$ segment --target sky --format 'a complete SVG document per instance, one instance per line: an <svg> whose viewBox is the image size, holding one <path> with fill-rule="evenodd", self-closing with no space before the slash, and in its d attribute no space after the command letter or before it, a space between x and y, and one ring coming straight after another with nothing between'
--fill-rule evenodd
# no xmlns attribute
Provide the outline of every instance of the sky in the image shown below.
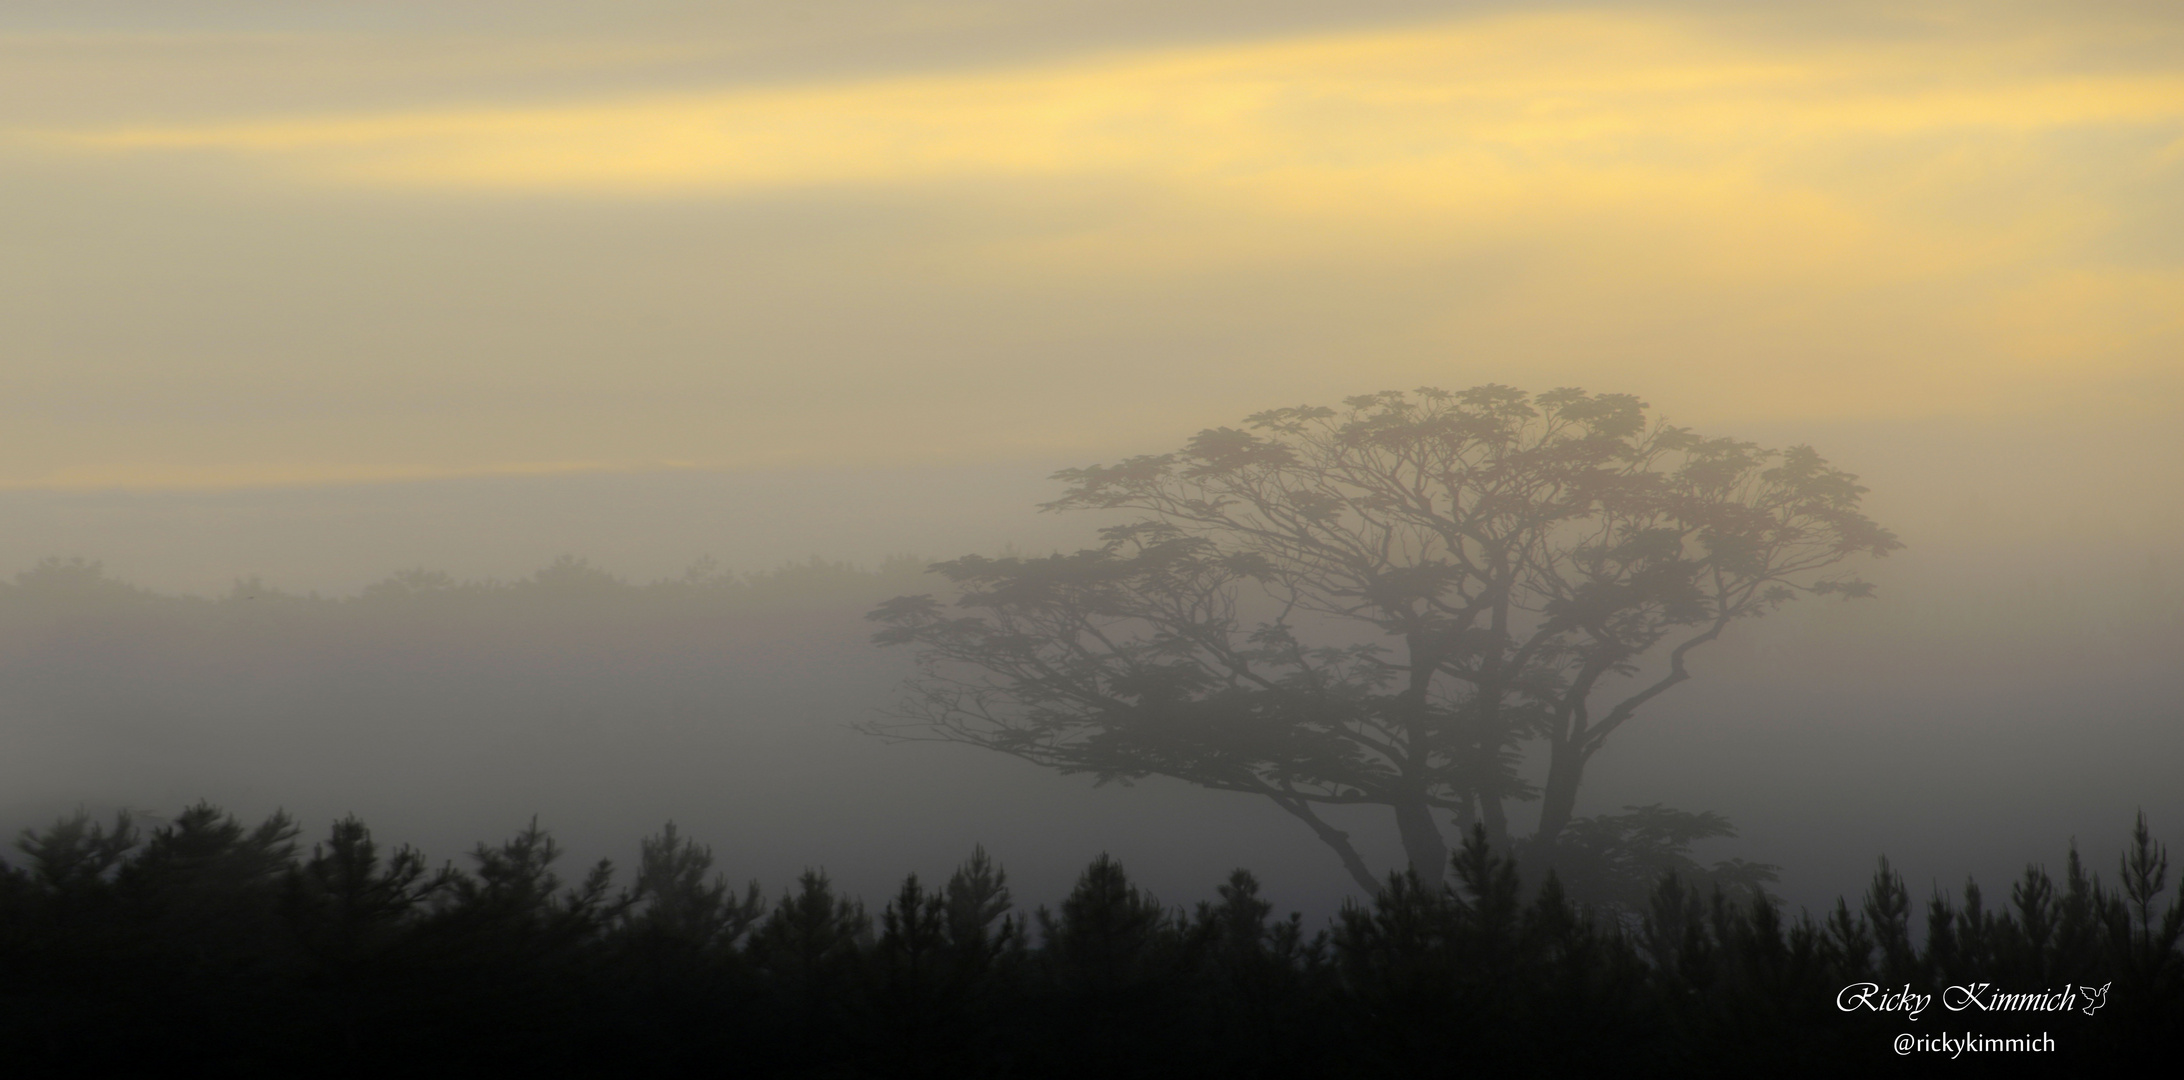
<svg viewBox="0 0 2184 1080"><path fill-rule="evenodd" d="M318 486L465 476L961 464L1138 453L1262 408L1415 385L1563 385L1640 393L1668 418L1723 432L1817 432L1936 423L2156 432L2180 405L2184 304L2184 21L2168 5L1376 5L1044 4L862 2L814 4L14 4L0 14L1 488L146 491Z"/></svg>
<svg viewBox="0 0 2184 1080"><path fill-rule="evenodd" d="M1830 822L1862 823L1827 842L1862 859L1916 817L1933 852L1984 836L2003 864L2078 834L2119 834L2133 800L2163 797L2174 638L2113 649L2184 562L2184 13L2175 3L1438 3L1404 0L685 3L17 1L0 6L0 575L50 556L89 556L135 585L212 595L251 575L279 588L346 594L412 565L509 581L570 553L639 579L674 575L702 556L743 571L791 561L1070 548L1091 524L1034 513L1055 469L1163 450L1257 411L1390 389L1491 383L1639 394L1663 420L1779 446L1809 442L1872 488L1866 508L1910 545L1879 568L1869 623L1788 623L1650 750L1601 772L1601 810L1681 784L1750 826L1757 858L1810 863ZM2022 844L2049 802L2006 798L2072 747L2071 811ZM1987 739L1994 767L1920 796L1967 739ZM1709 746L1745 756L1752 790L1706 787ZM2101 665L2041 664L2046 641L2081 630ZM1909 748L1860 784L1862 738ZM1789 791L1844 803L1828 816L1782 805ZM1809 717L1788 742L1756 718Z"/></svg>

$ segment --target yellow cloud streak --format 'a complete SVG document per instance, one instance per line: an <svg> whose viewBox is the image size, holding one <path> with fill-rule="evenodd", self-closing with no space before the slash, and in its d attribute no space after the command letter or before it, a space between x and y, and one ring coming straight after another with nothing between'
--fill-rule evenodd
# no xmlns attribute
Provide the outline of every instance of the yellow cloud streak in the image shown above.
<svg viewBox="0 0 2184 1080"><path fill-rule="evenodd" d="M2149 211L2115 195L2136 178L2174 184L2184 139L2184 65L2103 68L2080 60L2119 40L2116 27L2031 24L1886 44L1731 38L1698 21L1566 14L1469 21L1403 31L1120 54L1036 67L513 108L448 108L78 131L60 137L76 153L222 155L286 180L417 192L707 199L815 189L973 190L1017 199L1025 220L947 241L976 248L920 260L928 274L1060 278L1086 273L1124 280L1203 269L1297 265L1389 283L1404 277L1404 262L1469 249L1521 251L1532 275L1485 306L1446 315L1432 309L1360 319L1363 348L1399 332L1503 355L1617 356L1597 384L1647 383L1701 413L1858 415L2041 408L2096 366L2146 400L2174 401L2184 278L2175 249L2119 267L2088 254L2088 244ZM1103 209L1078 223L1039 207L1084 193ZM1811 362L1749 363L1757 346L1804 344ZM1386 385L1447 380L1440 368L1378 376ZM2143 46L2166 29L2124 30ZM1438 346L1416 362L1446 365Z"/></svg>
<svg viewBox="0 0 2184 1080"><path fill-rule="evenodd" d="M1477 192L1482 166L1487 189L1558 163L1596 169L1635 159L1682 172L1847 137L1900 137L1960 128L2019 133L2074 126L2169 125L2184 117L2184 72L2083 73L2027 62L2025 45L1827 50L1725 41L1690 23L1638 18L1538 16L1444 25L1432 29L1111 56L1051 67L529 108L432 110L75 133L68 140L88 149L229 151L323 180L380 185L628 194L921 183L962 178L1085 175L1234 190L1293 205L1297 194L1332 185L1344 199L1390 194L1449 205Z"/></svg>

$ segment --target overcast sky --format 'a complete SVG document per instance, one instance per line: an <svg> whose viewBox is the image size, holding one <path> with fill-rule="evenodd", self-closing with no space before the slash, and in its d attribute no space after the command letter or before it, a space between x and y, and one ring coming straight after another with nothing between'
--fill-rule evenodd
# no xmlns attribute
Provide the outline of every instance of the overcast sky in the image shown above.
<svg viewBox="0 0 2184 1080"><path fill-rule="evenodd" d="M1497 382L1638 392L1671 418L1723 433L1876 430L1930 423L2135 435L2141 462L2159 462L2184 391L2184 20L2173 5L1746 5L1346 5L1242 3L372 4L21 3L0 13L0 485L18 489L200 489L597 470L807 468L1072 459L1156 450L1256 409L1388 388Z"/></svg>

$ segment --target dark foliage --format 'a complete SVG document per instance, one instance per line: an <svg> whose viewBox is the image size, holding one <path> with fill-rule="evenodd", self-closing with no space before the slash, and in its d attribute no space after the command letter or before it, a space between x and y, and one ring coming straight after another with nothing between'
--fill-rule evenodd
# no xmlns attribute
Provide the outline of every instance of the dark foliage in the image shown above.
<svg viewBox="0 0 2184 1080"><path fill-rule="evenodd" d="M80 815L20 838L21 865L0 865L0 1048L11 1075L516 1075L564 1071L769 1076L1373 1076L1508 1072L1685 1075L1925 1070L1932 1055L1893 1053L1897 1034L2052 1035L2067 1073L2160 1060L2184 1030L2184 905L2170 889L2168 858L2140 818L2110 887L2072 851L2060 881L2034 866L1992 906L1975 884L1918 905L1885 859L1861 901L1791 921L1758 889L1666 872L1632 910L1580 908L1550 873L1538 889L1476 829L1450 861L1454 885L1432 886L1406 870L1318 933L1276 910L1241 869L1193 911L1163 907L1103 854L1058 905L1019 919L1001 869L979 850L936 890L912 875L875 917L812 870L768 907L755 883L738 893L673 825L641 843L634 882L620 889L604 862L570 886L557 873L558 845L536 825L436 872L413 850L382 851L362 822L344 819L306 852L284 815L252 828L204 803L145 833L125 816L108 825ZM1942 989L1985 984L2015 993L2073 990L2073 1011L1990 1013L1945 1010ZM1938 995L1920 1018L1837 1008L1843 987L1860 983Z"/></svg>

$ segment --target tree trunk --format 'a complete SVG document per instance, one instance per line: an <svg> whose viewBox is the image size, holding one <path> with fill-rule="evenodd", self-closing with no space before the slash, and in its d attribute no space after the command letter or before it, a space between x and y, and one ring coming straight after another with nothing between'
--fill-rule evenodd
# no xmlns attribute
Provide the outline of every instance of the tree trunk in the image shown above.
<svg viewBox="0 0 2184 1080"><path fill-rule="evenodd" d="M1489 841L1498 848L1505 848L1510 840L1505 807L1502 799L1498 797L1481 797L1483 821Z"/></svg>
<svg viewBox="0 0 2184 1080"><path fill-rule="evenodd" d="M1421 800L1402 800L1392 804L1410 869L1428 888L1439 887L1451 858L1446 840L1433 820L1430 808Z"/></svg>
<svg viewBox="0 0 2184 1080"><path fill-rule="evenodd" d="M1574 803L1585 763L1584 757L1574 745L1558 742L1551 747L1548 774L1542 796L1541 819L1533 840L1543 844L1552 843L1568 824L1574 811Z"/></svg>
<svg viewBox="0 0 2184 1080"><path fill-rule="evenodd" d="M1336 852L1346 870L1368 897L1378 894L1381 887L1349 840L1348 834L1329 825L1316 814L1308 803L1300 799L1270 794L1270 798L1285 811L1297 817L1311 828L1320 840Z"/></svg>

